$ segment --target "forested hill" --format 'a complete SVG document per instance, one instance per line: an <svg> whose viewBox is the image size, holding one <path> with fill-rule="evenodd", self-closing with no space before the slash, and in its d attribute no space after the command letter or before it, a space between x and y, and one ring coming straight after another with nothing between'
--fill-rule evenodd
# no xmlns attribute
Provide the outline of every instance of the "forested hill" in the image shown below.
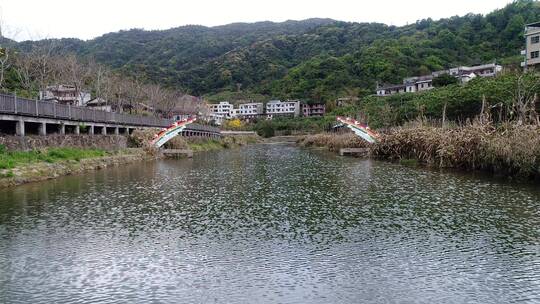
<svg viewBox="0 0 540 304"><path fill-rule="evenodd" d="M313 19L280 23L264 22L249 24L241 23L215 27L187 26L161 31L130 30L107 34L92 40L63 39L54 41L60 49L75 52L82 56L90 56L101 62L130 74L144 75L149 80L182 89L191 94L199 95L233 91L283 98L298 98L315 101L327 101L341 95L358 95L374 89L376 81L385 82L399 82L403 77L425 73L457 65L470 65L496 61L505 64L519 64L519 51L524 47L523 30L525 24L540 20L540 3L532 0L519 0L485 16L472 14L435 21L428 18L406 26L398 27L372 23L350 23L324 19ZM19 47L26 50L52 41L20 42Z"/></svg>

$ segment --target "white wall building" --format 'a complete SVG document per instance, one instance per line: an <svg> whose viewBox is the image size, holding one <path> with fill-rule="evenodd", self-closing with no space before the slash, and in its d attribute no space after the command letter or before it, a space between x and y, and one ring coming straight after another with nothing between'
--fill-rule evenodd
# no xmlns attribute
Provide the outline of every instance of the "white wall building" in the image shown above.
<svg viewBox="0 0 540 304"><path fill-rule="evenodd" d="M210 107L211 112L215 114L221 115L226 118L230 118L234 116L233 109L233 105L227 101L223 101L218 104L211 104Z"/></svg>
<svg viewBox="0 0 540 304"><path fill-rule="evenodd" d="M266 113L270 119L275 116L292 116L297 117L300 113L300 101L285 101L283 102L279 100L270 100L266 105Z"/></svg>
<svg viewBox="0 0 540 304"><path fill-rule="evenodd" d="M236 115L241 118L253 118L258 116L263 115L264 108L263 103L246 103L244 104L240 104L237 110L236 111Z"/></svg>

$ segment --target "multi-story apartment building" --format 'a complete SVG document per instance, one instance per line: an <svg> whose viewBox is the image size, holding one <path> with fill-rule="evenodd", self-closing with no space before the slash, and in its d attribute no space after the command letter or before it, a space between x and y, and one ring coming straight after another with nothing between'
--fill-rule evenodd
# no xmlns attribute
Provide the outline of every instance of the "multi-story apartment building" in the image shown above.
<svg viewBox="0 0 540 304"><path fill-rule="evenodd" d="M525 30L526 46L525 50L521 52L525 59L523 63L522 61L522 65L526 71L527 70L532 68L537 69L540 67L540 22L525 25Z"/></svg>
<svg viewBox="0 0 540 304"><path fill-rule="evenodd" d="M266 113L269 118L276 116L292 116L297 117L300 113L300 102L296 100L297 101L285 101L283 102L279 100L270 100L266 105Z"/></svg>
<svg viewBox="0 0 540 304"><path fill-rule="evenodd" d="M85 106L87 102L91 100L91 96L90 93L80 91L79 92L75 86L67 85L57 85L53 86L48 86L44 91L40 91L40 100L51 101L59 103L68 105L81 106Z"/></svg>
<svg viewBox="0 0 540 304"><path fill-rule="evenodd" d="M302 115L306 117L324 116L325 112L325 104L323 103L320 103L316 104L303 104L301 105L302 111Z"/></svg>
<svg viewBox="0 0 540 304"><path fill-rule="evenodd" d="M223 117L229 118L233 116L234 115L233 110L233 105L227 101L222 101L224 102L220 102L217 104L212 104L209 106L212 113L220 115L223 115Z"/></svg>
<svg viewBox="0 0 540 304"><path fill-rule="evenodd" d="M264 108L263 103L243 103L245 104L240 104L237 110L236 111L236 115L241 118L245 119L254 118L263 115Z"/></svg>
<svg viewBox="0 0 540 304"><path fill-rule="evenodd" d="M411 77L403 79L403 84L396 85L380 86L377 87L377 96L385 96L408 92L411 93L424 91L433 89L433 78L446 74L452 75L458 79L460 83L466 83L476 77L493 77L502 71L502 66L492 63L471 67L463 66L440 71L433 72L431 75Z"/></svg>

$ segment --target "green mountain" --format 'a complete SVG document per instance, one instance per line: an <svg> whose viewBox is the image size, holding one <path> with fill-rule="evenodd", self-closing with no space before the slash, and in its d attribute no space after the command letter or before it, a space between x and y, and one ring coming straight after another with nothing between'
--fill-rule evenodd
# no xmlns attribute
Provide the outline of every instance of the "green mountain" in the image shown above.
<svg viewBox="0 0 540 304"><path fill-rule="evenodd" d="M374 90L376 82L400 82L403 77L420 74L457 65L470 65L492 62L514 65L519 63L519 52L524 44L522 33L525 24L540 20L540 3L532 0L518 0L505 7L484 16L475 14L438 20L425 19L409 25L398 27L375 23L351 23L325 19L312 19L279 23L263 22L249 24L239 23L216 27L186 26L160 31L130 30L107 34L89 41L66 39L18 43L19 49L28 50L36 46L53 42L58 51L74 52L81 56L92 57L98 61L129 74L143 75L150 81L177 88L194 95L229 94L236 91L242 96L263 95L281 98L298 98L315 101L328 101L340 95L361 95Z"/></svg>

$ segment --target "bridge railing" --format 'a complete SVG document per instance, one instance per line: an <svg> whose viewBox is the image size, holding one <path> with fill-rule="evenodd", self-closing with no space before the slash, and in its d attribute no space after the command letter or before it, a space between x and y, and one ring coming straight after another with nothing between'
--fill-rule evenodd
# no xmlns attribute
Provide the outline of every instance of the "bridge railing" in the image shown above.
<svg viewBox="0 0 540 304"><path fill-rule="evenodd" d="M77 121L82 122L91 122L117 124L153 127L166 127L172 124L174 120L158 118L151 116L143 116L109 112L82 107L59 104L54 102L33 100L22 98L12 95L0 94L0 113L7 114L12 114L24 116L51 118Z"/></svg>
<svg viewBox="0 0 540 304"><path fill-rule="evenodd" d="M220 129L215 127L205 125L195 124L197 123L193 123L188 125L187 125L185 129L187 131L196 131L212 133L221 134L221 133Z"/></svg>

